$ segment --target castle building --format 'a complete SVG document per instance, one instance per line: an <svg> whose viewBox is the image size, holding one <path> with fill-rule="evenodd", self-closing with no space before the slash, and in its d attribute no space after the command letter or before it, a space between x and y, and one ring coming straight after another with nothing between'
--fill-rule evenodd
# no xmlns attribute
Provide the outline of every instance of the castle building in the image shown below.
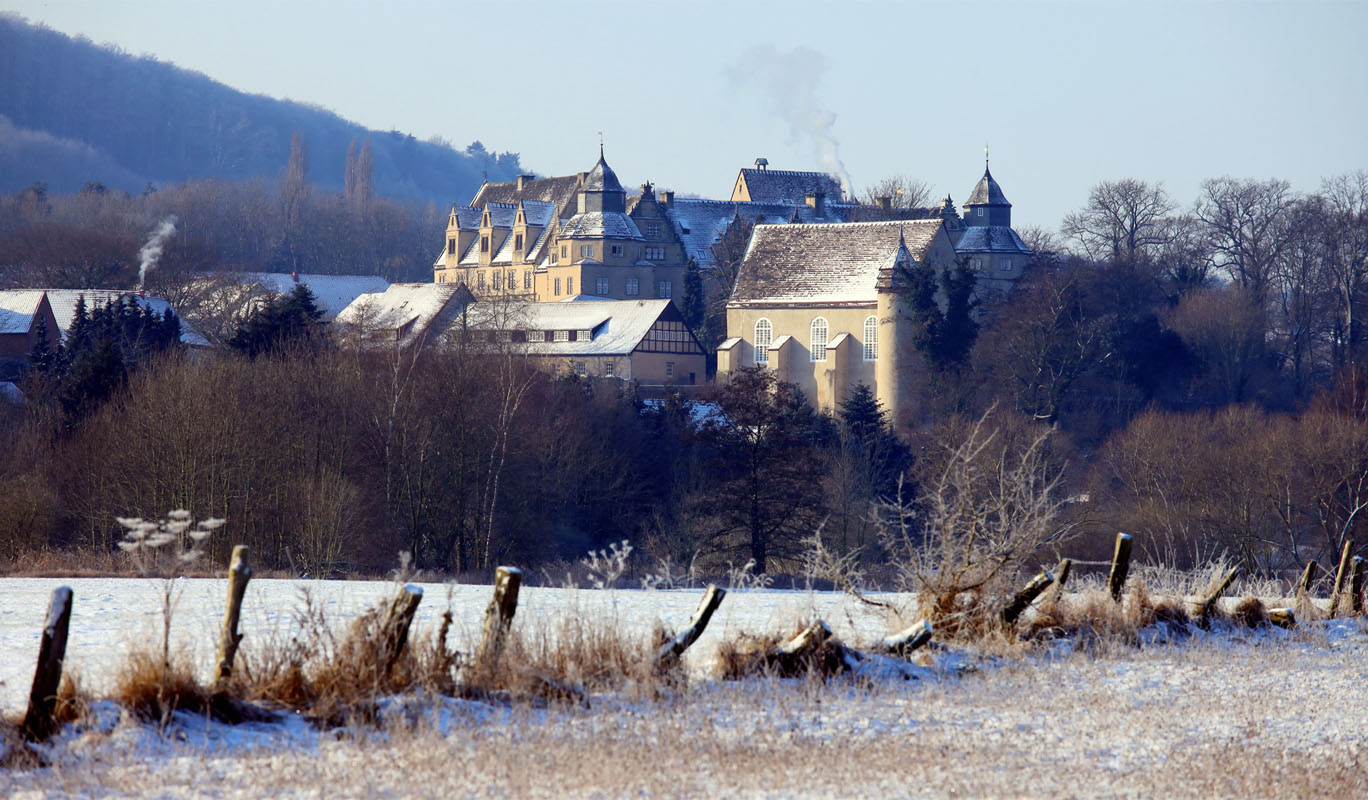
<svg viewBox="0 0 1368 800"><path fill-rule="evenodd" d="M911 321L900 307L904 272L925 265L944 270L955 263L956 254L942 219L829 224L756 225L727 308L727 338L718 348L717 380L722 381L734 370L756 366L774 370L780 379L797 385L818 410L833 412L857 383L868 384L894 421L906 403L908 365L913 358Z"/></svg>
<svg viewBox="0 0 1368 800"><path fill-rule="evenodd" d="M979 290L981 294L995 293L1004 295L1020 277L1031 255L1030 250L1011 227L1011 205L990 172L985 161L985 173L973 189L964 205L963 226L952 234L956 253L968 259L968 265L979 275Z"/></svg>
<svg viewBox="0 0 1368 800"><path fill-rule="evenodd" d="M648 186L629 213L625 191L602 155L590 172L542 180L520 175L515 183L485 184L469 207L453 206L449 215L445 248L434 264L434 282L464 284L478 298L496 297L520 300L555 301L579 297L628 300L673 298L682 293L686 256L671 220Z"/></svg>

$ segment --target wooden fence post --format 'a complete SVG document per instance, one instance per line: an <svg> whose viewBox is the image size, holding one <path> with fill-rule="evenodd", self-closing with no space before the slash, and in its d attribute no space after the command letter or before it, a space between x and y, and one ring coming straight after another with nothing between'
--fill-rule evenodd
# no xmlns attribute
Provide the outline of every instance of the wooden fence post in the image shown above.
<svg viewBox="0 0 1368 800"><path fill-rule="evenodd" d="M57 695L60 684L68 636L69 623L72 610L73 593L71 587L61 586L53 591L41 639L39 653L26 714L22 724L22 732L25 738L31 741L42 741L56 731L55 711Z"/></svg>
<svg viewBox="0 0 1368 800"><path fill-rule="evenodd" d="M1347 581L1351 564L1351 556L1354 545L1353 540L1345 540L1336 576L1329 608L1329 616L1332 620L1336 616L1341 595Z"/></svg>
<svg viewBox="0 0 1368 800"><path fill-rule="evenodd" d="M252 570L247 562L249 547L242 545L238 545L234 547L228 572L228 596L218 652L218 662L214 682L214 688L216 692L224 691L231 676L236 653L243 638L238 629L245 590L252 575Z"/></svg>
<svg viewBox="0 0 1368 800"><path fill-rule="evenodd" d="M700 602L688 627L661 646L657 653L656 660L658 667L678 658L701 636L709 622L711 617L725 596L727 591L710 584Z"/></svg>
<svg viewBox="0 0 1368 800"><path fill-rule="evenodd" d="M392 601L382 622L382 653L384 665L382 675L387 675L399 658L406 644L409 629L423 595L422 588L408 583Z"/></svg>
<svg viewBox="0 0 1368 800"><path fill-rule="evenodd" d="M1241 567L1237 566L1229 570L1217 586L1196 604L1193 615L1199 618L1207 618L1217 602L1241 572Z"/></svg>
<svg viewBox="0 0 1368 800"><path fill-rule="evenodd" d="M1014 623L1036 597L1044 591L1054 580L1050 572L1042 571L1035 576L1027 585L1016 594L1002 612L1002 618L1005 623L1010 624Z"/></svg>
<svg viewBox="0 0 1368 800"><path fill-rule="evenodd" d="M511 626L516 611L521 580L521 570L513 567L501 567L497 568L496 573L493 598L487 608L477 658L479 663L490 664L501 652L505 635Z"/></svg>
<svg viewBox="0 0 1368 800"><path fill-rule="evenodd" d="M883 650L905 657L926 644L931 640L934 631L930 621L923 620L898 633L885 638L880 642Z"/></svg>
<svg viewBox="0 0 1368 800"><path fill-rule="evenodd" d="M1115 602L1120 602L1123 588L1127 577L1133 542L1133 536L1123 533L1117 533L1114 556L1108 583L1110 593Z"/></svg>
<svg viewBox="0 0 1368 800"><path fill-rule="evenodd" d="M1315 578L1315 572L1318 566L1317 560L1309 560L1298 582L1296 595L1298 599L1304 596L1308 596Z"/></svg>
<svg viewBox="0 0 1368 800"><path fill-rule="evenodd" d="M1363 612L1363 599L1362 594L1364 582L1365 561L1362 557L1354 556L1352 565L1350 581L1349 597L1351 613L1357 616Z"/></svg>

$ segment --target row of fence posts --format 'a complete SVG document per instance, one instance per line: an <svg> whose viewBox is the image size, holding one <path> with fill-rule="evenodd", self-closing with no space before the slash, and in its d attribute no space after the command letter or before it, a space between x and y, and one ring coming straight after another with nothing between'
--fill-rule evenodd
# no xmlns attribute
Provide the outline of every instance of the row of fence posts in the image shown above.
<svg viewBox="0 0 1368 800"><path fill-rule="evenodd" d="M56 731L56 708L74 596L69 586L55 588L44 625L35 674L21 731L27 740L41 741ZM213 680L214 692L225 692L243 636L239 629L243 599L252 574L246 546L238 545L233 551L228 572L228 594ZM475 663L491 664L499 657L517 608L522 572L515 567L497 568L492 597L486 611ZM382 640L384 669L391 669L402 653L423 592L420 587L406 584L391 602L384 617ZM1362 614L1365 560L1353 554L1354 542L1345 541L1339 562L1327 615L1333 619L1345 604L1350 614ZM674 663L700 637L727 592L710 584L688 626L659 647L655 656L658 669ZM1073 561L1065 557L1053 573L1047 570L1035 575L1004 607L1000 616L1010 625L1052 584L1058 598L1070 574ZM1129 570L1134 537L1118 532L1107 585L1111 597L1119 604ZM882 650L904 656L926 644L934 633L930 623L924 620L879 642ZM1228 571L1217 586L1193 604L1193 616L1204 620L1240 573L1239 566ZM830 629L819 621L780 646L780 650L805 650L830 637ZM1308 600L1318 564L1310 560L1298 581L1297 602ZM1269 610L1269 621L1282 627L1293 627L1296 617L1290 607Z"/></svg>
<svg viewBox="0 0 1368 800"><path fill-rule="evenodd" d="M37 664L21 733L29 741L42 741L55 733L58 724L56 712L73 602L73 591L69 586L54 589L41 639ZM248 563L248 547L239 544L233 551L228 572L228 594L212 684L214 693L226 693L243 635L239 629L243 599L253 572ZM492 600L486 609L481 638L475 656L475 664L492 664L499 658L516 612L522 576L521 569L500 566L496 571ZM410 628L423 594L421 586L404 585L391 601L383 617L381 632L381 661L386 672L393 668L405 648ZM662 645L656 655L657 668L662 668L677 660L701 635L727 592L714 585L709 585L688 627Z"/></svg>

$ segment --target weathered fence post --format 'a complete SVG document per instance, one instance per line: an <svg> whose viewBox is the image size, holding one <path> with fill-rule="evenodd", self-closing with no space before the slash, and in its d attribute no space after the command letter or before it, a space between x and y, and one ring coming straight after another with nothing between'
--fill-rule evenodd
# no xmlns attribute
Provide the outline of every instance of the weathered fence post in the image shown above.
<svg viewBox="0 0 1368 800"><path fill-rule="evenodd" d="M1127 577L1134 538L1127 533L1117 533L1114 556L1108 582L1110 594L1116 602L1120 602L1123 588Z"/></svg>
<svg viewBox="0 0 1368 800"><path fill-rule="evenodd" d="M1351 556L1354 545L1353 540L1346 540L1344 544L1336 575L1329 608L1329 617L1333 619L1337 614L1340 598L1348 578L1351 562Z"/></svg>
<svg viewBox="0 0 1368 800"><path fill-rule="evenodd" d="M1314 560L1309 560L1298 582L1297 589L1297 599L1308 596L1313 584L1318 563Z"/></svg>
<svg viewBox="0 0 1368 800"><path fill-rule="evenodd" d="M884 650L904 657L928 643L932 638L934 631L930 621L923 620L898 633L884 638L881 642L881 646Z"/></svg>
<svg viewBox="0 0 1368 800"><path fill-rule="evenodd" d="M513 567L501 567L497 568L496 573L493 598L487 608L477 658L480 663L491 664L498 656L502 649L504 637L511 625L516 611L521 580L521 570Z"/></svg>
<svg viewBox="0 0 1368 800"><path fill-rule="evenodd" d="M384 664L382 675L388 674L401 655L407 641L409 629L423 595L422 588L408 583L392 601L382 622L382 653Z"/></svg>
<svg viewBox="0 0 1368 800"><path fill-rule="evenodd" d="M658 666L666 664L677 658L701 636L709 622L711 617L725 596L726 591L714 585L710 584L700 602L688 627L661 646L657 653L656 660Z"/></svg>
<svg viewBox="0 0 1368 800"><path fill-rule="evenodd" d="M1364 581L1365 561L1362 557L1355 556L1353 560L1350 582L1350 606L1352 615L1360 615L1363 611L1363 599L1362 594Z"/></svg>
<svg viewBox="0 0 1368 800"><path fill-rule="evenodd" d="M1197 603L1194 609L1194 616L1200 619L1208 617L1217 602L1241 572L1241 566L1232 567L1216 587Z"/></svg>
<svg viewBox="0 0 1368 800"><path fill-rule="evenodd" d="M56 722L54 714L67 643L73 596L72 588L61 586L53 591L41 639L39 653L26 714L22 726L22 732L25 738L32 741L42 741L56 731Z"/></svg>
<svg viewBox="0 0 1368 800"><path fill-rule="evenodd" d="M1027 585L1016 594L1002 612L1002 618L1005 623L1010 624L1014 623L1036 597L1040 594L1055 580L1049 571L1041 571Z"/></svg>
<svg viewBox="0 0 1368 800"><path fill-rule="evenodd" d="M247 585L252 575L252 570L247 563L248 547L244 545L238 545L234 547L228 572L228 596L218 652L218 662L214 682L215 691L224 691L231 676L236 653L244 636L238 631L242 605Z"/></svg>

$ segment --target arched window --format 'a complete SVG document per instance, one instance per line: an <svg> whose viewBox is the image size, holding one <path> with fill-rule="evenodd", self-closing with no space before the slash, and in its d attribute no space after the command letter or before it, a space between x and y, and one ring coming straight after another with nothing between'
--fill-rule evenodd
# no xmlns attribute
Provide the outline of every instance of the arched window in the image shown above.
<svg viewBox="0 0 1368 800"><path fill-rule="evenodd" d="M759 366L765 366L768 361L768 350L772 342L772 324L768 319L762 318L756 321L754 329L754 363Z"/></svg>
<svg viewBox="0 0 1368 800"><path fill-rule="evenodd" d="M876 361L878 356L878 321L876 316L869 316L864 322L864 336L863 340L864 356L864 361Z"/></svg>
<svg viewBox="0 0 1368 800"><path fill-rule="evenodd" d="M826 360L826 350L829 339L828 332L828 324L824 317L817 317L812 322L810 328L810 353L812 362L821 362Z"/></svg>

